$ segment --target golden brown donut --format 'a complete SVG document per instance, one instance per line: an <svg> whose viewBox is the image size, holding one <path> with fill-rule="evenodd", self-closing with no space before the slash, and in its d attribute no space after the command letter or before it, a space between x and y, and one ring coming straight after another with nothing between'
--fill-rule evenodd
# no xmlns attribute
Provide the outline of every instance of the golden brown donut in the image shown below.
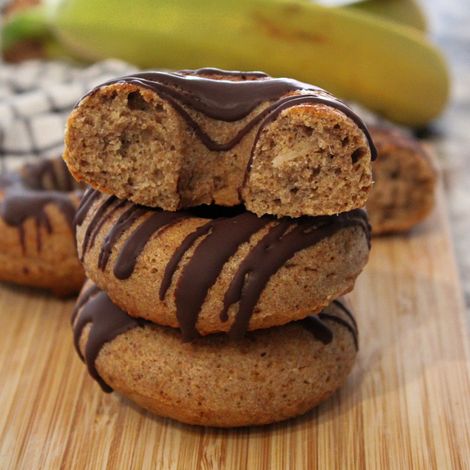
<svg viewBox="0 0 470 470"><path fill-rule="evenodd" d="M370 131L376 145L378 153L378 158L373 164L374 185L367 204L368 213L374 235L400 232L408 230L426 218L434 207L435 193L437 178L437 171L429 153L420 142L409 134L396 128L381 126L369 126Z"/></svg>
<svg viewBox="0 0 470 470"><path fill-rule="evenodd" d="M73 219L80 200L81 192L69 173L62 159L43 160L25 165L19 172L0 175L0 280L47 289L58 295L69 295L79 291L84 281L84 271L77 258L73 230Z"/></svg>
<svg viewBox="0 0 470 470"><path fill-rule="evenodd" d="M77 213L77 248L88 277L104 290L116 304L131 315L163 325L180 328L186 338L229 330L236 338L248 330L277 326L318 312L336 298L352 289L356 278L367 262L369 251L369 227L366 214L360 209L334 216L306 217L295 219L264 216L260 218L242 208L200 207L185 211L171 212L147 208L100 193L95 190L88 190Z"/></svg>
<svg viewBox="0 0 470 470"><path fill-rule="evenodd" d="M245 337L235 341L223 334L211 335L185 343L177 330L134 319L112 303L107 295L89 282L78 301L73 321L75 344L78 352L87 364L90 373L101 385L105 391L115 390L155 414L192 424L226 427L267 424L302 414L327 398L342 385L350 371L356 357L358 335L357 326L343 299L335 302L318 315L282 326L249 333Z"/></svg>
<svg viewBox="0 0 470 470"><path fill-rule="evenodd" d="M372 184L371 163L375 150L365 125L349 107L322 89L290 79L274 79L260 72L229 72L216 69L173 72L147 72L119 78L99 86L83 98L68 119L64 157L74 177L103 192L144 205L172 211L204 204L231 206L243 203L248 210L258 215L271 214L279 216L332 215L364 206Z"/></svg>

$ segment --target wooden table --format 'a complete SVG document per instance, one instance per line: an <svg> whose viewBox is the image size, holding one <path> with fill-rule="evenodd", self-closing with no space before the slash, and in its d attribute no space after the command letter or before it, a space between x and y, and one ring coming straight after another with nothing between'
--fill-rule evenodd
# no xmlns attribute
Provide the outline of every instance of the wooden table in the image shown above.
<svg viewBox="0 0 470 470"><path fill-rule="evenodd" d="M203 469L470 469L470 368L469 337L441 191L438 208L431 219L412 235L374 240L370 263L360 278L353 294L361 335L361 348L358 361L345 387L331 399L305 416L284 423L258 428L221 430L188 426L151 416L116 394L105 395L89 377L73 349L69 317L73 302L56 300L36 292L5 286L0 287L0 469L7 469L100 469L104 468Z"/></svg>

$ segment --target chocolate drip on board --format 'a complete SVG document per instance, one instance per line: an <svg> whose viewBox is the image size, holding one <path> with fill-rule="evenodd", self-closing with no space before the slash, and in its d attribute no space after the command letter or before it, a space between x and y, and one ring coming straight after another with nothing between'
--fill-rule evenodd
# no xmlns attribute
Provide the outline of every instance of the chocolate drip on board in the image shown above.
<svg viewBox="0 0 470 470"><path fill-rule="evenodd" d="M99 384L104 392L111 392L112 388L101 378L96 368L95 362L98 355L104 344L111 341L119 335L140 326L139 321L131 317L117 306L113 304L106 294L99 290L83 300L81 308L78 306L73 328L74 332L74 342L77 352L82 360L86 363L89 373ZM79 344L80 338L84 329L87 324L91 324L91 326L85 348L85 354L82 355Z"/></svg>
<svg viewBox="0 0 470 470"><path fill-rule="evenodd" d="M207 148L214 151L224 151L229 150L239 143L261 120L261 125L257 132L258 138L263 128L283 110L295 105L320 103L337 109L353 120L366 137L370 148L372 160L376 158L377 153L368 129L362 120L344 103L322 89L296 80L284 78L272 78L260 72L244 72L224 71L210 68L191 71L187 70L180 72L144 72L118 78L107 82L90 91L84 98L97 92L100 88L119 83L127 83L149 89L158 94L172 105ZM245 125L231 140L225 143L215 142L200 126L182 106L185 106L210 118L228 122L234 122L246 118L260 105L266 102L272 102L265 109L253 117ZM242 80L216 79L210 78L210 75L219 75L234 78L238 77ZM280 107L280 99L290 93L295 93L300 91L308 93L288 96L281 100L284 106ZM251 152L253 155L257 140L256 138ZM243 77L251 78L246 81Z"/></svg>
<svg viewBox="0 0 470 470"><path fill-rule="evenodd" d="M0 204L0 216L7 225L17 228L22 249L26 250L24 223L29 219L33 219L36 227L36 247L39 252L42 248L41 228L48 233L52 233L52 225L49 217L45 209L47 205L55 205L62 213L71 230L76 209L70 195L64 191L69 187L70 174L62 159L47 159L24 165L19 173L11 173L3 176L0 180L0 189L3 193L3 198Z"/></svg>

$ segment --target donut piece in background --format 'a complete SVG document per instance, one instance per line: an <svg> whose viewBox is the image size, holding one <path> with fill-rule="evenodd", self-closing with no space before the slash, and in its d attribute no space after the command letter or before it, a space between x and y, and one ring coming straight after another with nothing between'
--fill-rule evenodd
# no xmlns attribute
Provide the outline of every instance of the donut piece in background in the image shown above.
<svg viewBox="0 0 470 470"><path fill-rule="evenodd" d="M365 124L347 105L320 88L290 79L272 78L261 72L231 72L214 69L201 69L196 71L164 72L146 72L118 78L97 87L85 96L70 115L67 125L64 158L75 178L103 192L144 205L172 211L204 204L231 206L242 204L250 211L258 215L270 214L278 216L330 215L348 211L364 206L372 184L371 160L376 152Z"/></svg>
<svg viewBox="0 0 470 470"><path fill-rule="evenodd" d="M319 311L334 299L351 290L357 277L368 261L370 229L365 211L359 209L334 216L304 217L297 219L264 216L260 218L241 207L227 208L208 206L173 212L148 208L88 189L77 213L77 250L88 277L101 287L117 305L130 314L163 325L180 328L185 339L226 330L236 337L243 335L245 331L281 325Z"/></svg>
<svg viewBox="0 0 470 470"><path fill-rule="evenodd" d="M404 232L409 230L428 216L434 207L437 178L437 170L430 154L418 140L406 132L395 127L375 125L370 125L369 128L378 152L378 157L373 163L373 170L374 184L366 206L374 235Z"/></svg>
<svg viewBox="0 0 470 470"><path fill-rule="evenodd" d="M26 164L17 172L0 175L0 280L28 286L44 288L59 296L64 296L78 293L84 282L84 272L76 254L73 220L83 191L72 178L61 158L55 158Z"/></svg>
<svg viewBox="0 0 470 470"><path fill-rule="evenodd" d="M244 337L234 341L224 334L212 335L185 343L177 330L132 318L110 301L109 297L92 283L87 283L78 301L72 321L76 348L91 374L100 384L105 391L115 390L155 414L191 424L227 427L267 424L303 414L327 398L344 383L353 365L358 349L358 327L344 299L335 301L318 315L282 326L249 333Z"/></svg>

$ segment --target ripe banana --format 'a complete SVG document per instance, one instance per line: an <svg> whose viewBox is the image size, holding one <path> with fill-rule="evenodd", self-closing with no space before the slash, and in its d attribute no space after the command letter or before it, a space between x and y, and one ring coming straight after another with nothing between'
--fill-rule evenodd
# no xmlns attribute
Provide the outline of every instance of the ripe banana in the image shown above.
<svg viewBox="0 0 470 470"><path fill-rule="evenodd" d="M403 25L413 27L423 32L427 32L427 22L426 17L419 4L416 0L358 0L349 2L342 7L347 8L351 8L362 12L380 16L386 19L399 23Z"/></svg>
<svg viewBox="0 0 470 470"><path fill-rule="evenodd" d="M333 8L300 0L150 0L135 0L131 3L120 0L45 0L42 15L56 41L73 55L86 60L117 57L147 68L194 68L211 65L229 69L262 69L276 76L290 76L319 85L344 98L356 101L394 121L411 126L424 125L441 112L448 98L449 79L445 63L438 50L417 30L353 8ZM14 18L4 26L4 36L11 42Z"/></svg>

